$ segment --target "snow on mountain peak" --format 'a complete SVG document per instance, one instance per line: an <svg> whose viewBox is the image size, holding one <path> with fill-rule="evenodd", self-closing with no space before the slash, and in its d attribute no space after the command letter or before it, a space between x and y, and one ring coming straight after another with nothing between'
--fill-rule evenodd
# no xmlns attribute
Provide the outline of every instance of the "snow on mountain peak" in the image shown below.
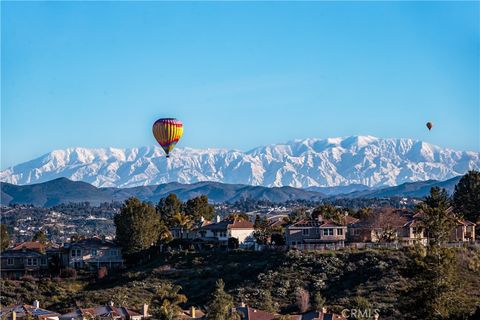
<svg viewBox="0 0 480 320"><path fill-rule="evenodd" d="M168 162L161 147L121 148L69 148L62 150L55 150L38 158L7 169L0 172L0 181L18 184L26 184L46 181L61 177L88 182L101 187L128 187L157 184L170 182L191 183L202 181L212 181L269 186L290 186L301 187L363 184L372 187L397 185L406 182L434 179L443 180L462 174L471 169L480 169L480 154L476 152L464 152L447 149L411 139L379 138L371 136L352 136L339 138L294 140L290 142L259 147L246 152L236 150L214 149L176 148Z"/></svg>

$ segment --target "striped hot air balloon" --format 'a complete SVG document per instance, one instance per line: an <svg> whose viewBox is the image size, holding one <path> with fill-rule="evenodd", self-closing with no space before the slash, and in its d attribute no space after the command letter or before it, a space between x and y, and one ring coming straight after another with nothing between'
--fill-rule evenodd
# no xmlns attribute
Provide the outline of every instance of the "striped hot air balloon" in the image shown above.
<svg viewBox="0 0 480 320"><path fill-rule="evenodd" d="M183 126L182 122L174 118L161 118L154 122L152 130L154 137L164 150L168 159L170 151L172 151L179 140L182 136L183 132Z"/></svg>

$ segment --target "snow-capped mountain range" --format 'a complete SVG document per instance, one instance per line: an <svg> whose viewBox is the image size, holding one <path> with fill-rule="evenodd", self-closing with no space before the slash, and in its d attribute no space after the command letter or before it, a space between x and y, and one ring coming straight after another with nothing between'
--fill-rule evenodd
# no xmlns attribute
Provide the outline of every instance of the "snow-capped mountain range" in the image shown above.
<svg viewBox="0 0 480 320"><path fill-rule="evenodd" d="M0 172L0 181L16 184L27 184L43 182L61 177L87 182L99 187L129 187L158 184L171 182L190 183L202 181L268 186L289 186L301 188L343 186L354 184L361 184L371 187L393 186L408 182L428 180L445 180L465 173L470 169L480 169L480 153L469 151L457 151L410 139L377 138L372 136L352 136L343 138L315 139L296 140L291 142L260 147L246 152L222 149L206 149L176 148L167 162L161 147L148 147L121 149L113 148L71 148L53 151L36 159L9 168Z"/></svg>

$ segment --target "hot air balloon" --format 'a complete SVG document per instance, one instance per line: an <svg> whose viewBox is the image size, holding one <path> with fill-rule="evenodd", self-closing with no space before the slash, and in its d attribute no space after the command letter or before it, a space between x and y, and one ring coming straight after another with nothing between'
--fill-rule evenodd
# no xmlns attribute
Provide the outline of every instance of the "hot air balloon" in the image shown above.
<svg viewBox="0 0 480 320"><path fill-rule="evenodd" d="M161 118L154 122L152 130L154 137L161 146L165 152L168 159L169 153L172 151L179 140L182 136L183 132L183 126L182 122L174 118Z"/></svg>
<svg viewBox="0 0 480 320"><path fill-rule="evenodd" d="M433 124L431 122L427 122L427 124L426 125L430 132L431 128L432 130Z"/></svg>

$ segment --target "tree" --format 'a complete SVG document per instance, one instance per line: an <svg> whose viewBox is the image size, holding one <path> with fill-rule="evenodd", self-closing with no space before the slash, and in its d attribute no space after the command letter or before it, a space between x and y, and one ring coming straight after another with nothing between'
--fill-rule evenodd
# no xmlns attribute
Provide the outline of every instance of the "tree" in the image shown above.
<svg viewBox="0 0 480 320"><path fill-rule="evenodd" d="M156 210L160 217L168 227L173 226L173 217L175 214L183 212L183 204L181 200L174 194L169 194L166 198L162 198L157 205Z"/></svg>
<svg viewBox="0 0 480 320"><path fill-rule="evenodd" d="M282 246L285 245L285 240L284 233L280 233L274 232L276 233L272 233L271 238L271 242L276 245L278 246Z"/></svg>
<svg viewBox="0 0 480 320"><path fill-rule="evenodd" d="M131 198L125 201L120 213L115 216L114 220L116 228L116 239L122 248L124 254L129 255L137 253L149 248L158 241L160 234L161 224L159 216L156 212L154 207L147 203L143 202L136 198Z"/></svg>
<svg viewBox="0 0 480 320"><path fill-rule="evenodd" d="M8 248L10 243L10 239L7 227L5 224L1 224L0 227L0 251L2 251Z"/></svg>
<svg viewBox="0 0 480 320"><path fill-rule="evenodd" d="M239 213L235 212L237 213L232 213L228 215L227 219L229 220L236 221L249 221L249 216L247 214L243 213Z"/></svg>
<svg viewBox="0 0 480 320"><path fill-rule="evenodd" d="M274 305L274 304L271 293L269 290L262 290L261 293L260 298L257 304L257 308L261 310L273 313L277 311Z"/></svg>
<svg viewBox="0 0 480 320"><path fill-rule="evenodd" d="M425 256L416 256L413 263L416 276L414 283L407 294L411 296L412 305L407 305L407 312L414 310L416 316L423 319L449 319L455 312L456 305L461 305L460 298L458 294L462 285L462 281L458 274L455 251L442 246L448 239L455 221L455 216L449 209L450 203L445 189L434 187L418 208L422 214L422 221L429 237L429 242Z"/></svg>
<svg viewBox="0 0 480 320"><path fill-rule="evenodd" d="M207 307L207 319L212 320L229 320L235 318L231 311L234 306L233 297L224 291L224 283L222 279L218 279L216 283L216 288L211 299Z"/></svg>
<svg viewBox="0 0 480 320"><path fill-rule="evenodd" d="M41 230L38 230L34 235L32 239L32 241L40 242L40 243L44 244L48 242L48 238L45 233Z"/></svg>
<svg viewBox="0 0 480 320"><path fill-rule="evenodd" d="M179 293L181 289L181 287L177 285L174 285L168 282L165 282L155 288L155 294L152 301L153 312L157 319L168 320L172 320L176 318L181 310L180 304L187 302L187 297L184 295Z"/></svg>
<svg viewBox="0 0 480 320"><path fill-rule="evenodd" d="M289 213L288 217L285 217L284 220L287 224L292 224L297 222L308 217L307 214L306 209L305 207L295 208L292 212Z"/></svg>
<svg viewBox="0 0 480 320"><path fill-rule="evenodd" d="M341 219L343 216L343 212L338 208L329 204L325 204L315 208L310 216L314 219L318 219L319 215L320 216L324 219L328 219L336 221Z"/></svg>
<svg viewBox="0 0 480 320"><path fill-rule="evenodd" d="M313 304L313 308L316 310L321 310L325 305L326 301L323 297L320 292L318 292L314 295Z"/></svg>
<svg viewBox="0 0 480 320"><path fill-rule="evenodd" d="M180 238L183 239L183 234L185 230L187 231L191 229L193 224L193 222L190 217L191 216L184 214L186 213L178 212L173 215L172 220L172 226L180 228Z"/></svg>
<svg viewBox="0 0 480 320"><path fill-rule="evenodd" d="M422 214L421 219L427 233L429 240L429 245L433 246L440 245L447 241L454 225L456 216L449 210L450 206L450 202L446 190L438 187L432 187L430 193L418 207L418 211Z"/></svg>
<svg viewBox="0 0 480 320"><path fill-rule="evenodd" d="M202 217L207 220L212 220L214 217L214 209L213 205L209 204L207 195L203 195L191 199L186 202L185 207L185 213L193 217L196 221L202 218Z"/></svg>
<svg viewBox="0 0 480 320"><path fill-rule="evenodd" d="M268 221L266 217L262 218L260 218L257 214L254 225L255 232L254 230L253 236L258 244L262 244L264 245L269 243L272 232L272 231Z"/></svg>
<svg viewBox="0 0 480 320"><path fill-rule="evenodd" d="M300 312L303 313L309 310L310 308L310 296L308 291L303 288L297 288L296 293L295 291L296 300L296 304Z"/></svg>
<svg viewBox="0 0 480 320"><path fill-rule="evenodd" d="M456 186L453 196L453 203L454 209L457 214L461 214L464 218L468 220L476 223L480 223L480 172L472 170L462 177Z"/></svg>
<svg viewBox="0 0 480 320"><path fill-rule="evenodd" d="M385 207L371 214L367 220L369 224L373 227L376 238L381 242L393 242L397 240L398 234L398 228L401 228L405 223L404 218L394 209L390 207Z"/></svg>
<svg viewBox="0 0 480 320"><path fill-rule="evenodd" d="M229 249L237 249L239 246L239 242L238 238L231 237L229 238L228 239L227 245Z"/></svg>

